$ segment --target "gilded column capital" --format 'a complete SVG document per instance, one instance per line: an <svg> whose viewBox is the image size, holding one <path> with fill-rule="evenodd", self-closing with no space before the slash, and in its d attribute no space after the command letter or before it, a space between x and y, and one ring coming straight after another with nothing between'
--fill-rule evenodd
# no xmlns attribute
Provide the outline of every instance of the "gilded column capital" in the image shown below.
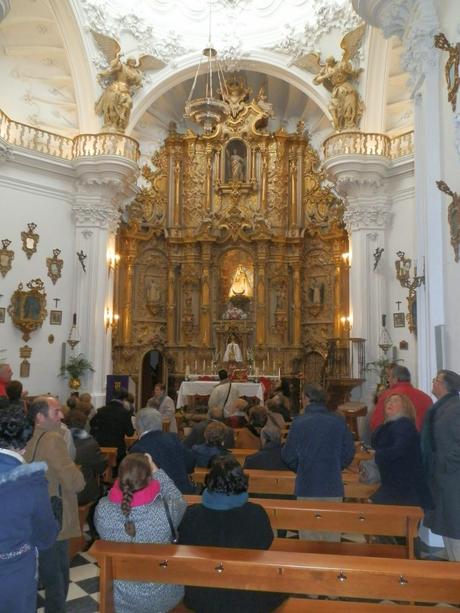
<svg viewBox="0 0 460 613"><path fill-rule="evenodd" d="M351 204L347 205L344 212L344 222L348 232L350 233L354 231L366 229L378 229L383 230L386 228L390 218L390 212L388 206L384 204L364 205L360 203Z"/></svg>
<svg viewBox="0 0 460 613"><path fill-rule="evenodd" d="M120 212L112 207L84 205L75 203L72 206L72 211L75 223L79 226L92 226L107 229L111 232L115 232L119 224L121 215Z"/></svg>

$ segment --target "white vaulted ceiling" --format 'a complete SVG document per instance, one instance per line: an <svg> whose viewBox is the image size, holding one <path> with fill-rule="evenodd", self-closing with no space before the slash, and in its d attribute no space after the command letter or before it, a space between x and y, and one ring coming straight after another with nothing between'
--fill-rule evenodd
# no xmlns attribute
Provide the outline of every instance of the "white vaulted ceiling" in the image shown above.
<svg viewBox="0 0 460 613"><path fill-rule="evenodd" d="M64 46L53 14L47 0L13 0L8 16L0 23L0 73L1 77L0 98L0 108L13 119L48 130L71 135L78 131L76 103L73 82Z"/></svg>
<svg viewBox="0 0 460 613"><path fill-rule="evenodd" d="M0 23L0 108L13 119L65 135L97 131L102 122L94 114L94 103L101 91L97 84L96 74L108 64L95 45L91 30L119 40L124 57L149 53L161 59L165 65L163 69L147 73L143 88L134 97L131 134L140 141L143 156L148 156L163 142L170 121L177 122L180 132L189 127L183 118L183 109L192 84L191 78L201 49L207 44L209 0L136 0L136 4L121 0L13 0L9 14ZM311 133L313 145L317 148L332 129L327 116L328 94L324 89L311 85L312 74L291 66L295 58L311 51L320 51L322 59L330 54L340 58L340 41L359 21L348 0L212 0L212 39L227 68L238 70L245 78L255 98L262 85L275 114L268 127L271 132L281 127L292 132L300 119ZM399 42L392 40L387 61L385 99L385 129L391 132L400 132L412 126L412 109L406 75L401 67ZM362 48L361 66L368 69ZM268 67L272 61L278 65L272 72Z"/></svg>

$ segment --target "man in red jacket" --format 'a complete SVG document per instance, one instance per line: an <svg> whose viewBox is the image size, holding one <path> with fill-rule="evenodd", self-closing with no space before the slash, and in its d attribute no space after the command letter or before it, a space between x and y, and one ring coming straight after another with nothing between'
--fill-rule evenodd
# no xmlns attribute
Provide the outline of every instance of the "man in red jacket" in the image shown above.
<svg viewBox="0 0 460 613"><path fill-rule="evenodd" d="M414 405L416 412L416 426L418 431L421 431L423 420L426 412L433 404L431 397L422 391L412 386L410 372L406 367L399 365L394 365L391 369L389 377L390 388L380 394L370 421L371 430L374 430L384 422L384 405L385 399L394 394L402 394L408 397Z"/></svg>

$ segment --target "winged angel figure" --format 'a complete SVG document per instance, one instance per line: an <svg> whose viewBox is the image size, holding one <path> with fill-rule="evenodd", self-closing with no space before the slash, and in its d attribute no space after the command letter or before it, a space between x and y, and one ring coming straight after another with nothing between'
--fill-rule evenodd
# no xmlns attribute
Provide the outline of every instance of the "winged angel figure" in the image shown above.
<svg viewBox="0 0 460 613"><path fill-rule="evenodd" d="M358 127L364 107L358 92L352 82L356 80L363 69L354 69L351 62L362 42L365 31L365 23L344 36L341 42L343 53L342 59L338 61L332 56L327 58L322 65L320 61L320 55L316 53L310 53L299 58L293 64L307 70L316 75L313 81L316 85L323 85L331 94L331 99L329 107L332 117L334 126L337 131L356 128Z"/></svg>
<svg viewBox="0 0 460 613"><path fill-rule="evenodd" d="M165 66L164 62L150 55L142 55L139 59L129 58L124 62L121 58L121 48L118 42L107 36L92 31L93 36L99 48L109 63L109 67L98 74L98 82L105 88L95 105L95 110L98 115L102 115L104 119L103 131L123 133L127 127L133 104L132 98L135 92L142 86L143 74L146 70L157 70Z"/></svg>

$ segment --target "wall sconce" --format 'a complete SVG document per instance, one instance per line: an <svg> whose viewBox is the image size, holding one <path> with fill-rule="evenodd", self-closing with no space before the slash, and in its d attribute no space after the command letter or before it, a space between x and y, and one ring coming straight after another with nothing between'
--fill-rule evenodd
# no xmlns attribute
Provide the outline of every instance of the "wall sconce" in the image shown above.
<svg viewBox="0 0 460 613"><path fill-rule="evenodd" d="M343 329L346 335L348 336L351 330L352 324L352 317L350 316L342 316L340 319L342 326Z"/></svg>
<svg viewBox="0 0 460 613"><path fill-rule="evenodd" d="M114 314L112 310L108 307L107 306L105 313L105 317L104 315L106 333L108 332L109 328L111 328L113 333L115 332L118 326L119 319L119 315L118 314Z"/></svg>
<svg viewBox="0 0 460 613"><path fill-rule="evenodd" d="M347 268L350 268L351 264L351 252L341 253L341 257L344 263Z"/></svg>
<svg viewBox="0 0 460 613"><path fill-rule="evenodd" d="M80 341L80 338L77 326L77 316L75 312L73 315L73 321L69 334L67 341L67 344L71 347L72 351Z"/></svg>
<svg viewBox="0 0 460 613"><path fill-rule="evenodd" d="M107 258L108 272L115 271L115 270L118 266L120 261L120 255L114 252L110 252L107 254Z"/></svg>
<svg viewBox="0 0 460 613"><path fill-rule="evenodd" d="M415 263L413 276L411 279L411 273L412 259L406 257L404 251L398 251L396 254L399 259L395 261L396 277L402 287L408 289L408 295L406 299L408 306L408 312L406 316L408 323L409 331L416 333L416 289L425 283L425 263L423 259L423 275L417 275L417 266Z"/></svg>

